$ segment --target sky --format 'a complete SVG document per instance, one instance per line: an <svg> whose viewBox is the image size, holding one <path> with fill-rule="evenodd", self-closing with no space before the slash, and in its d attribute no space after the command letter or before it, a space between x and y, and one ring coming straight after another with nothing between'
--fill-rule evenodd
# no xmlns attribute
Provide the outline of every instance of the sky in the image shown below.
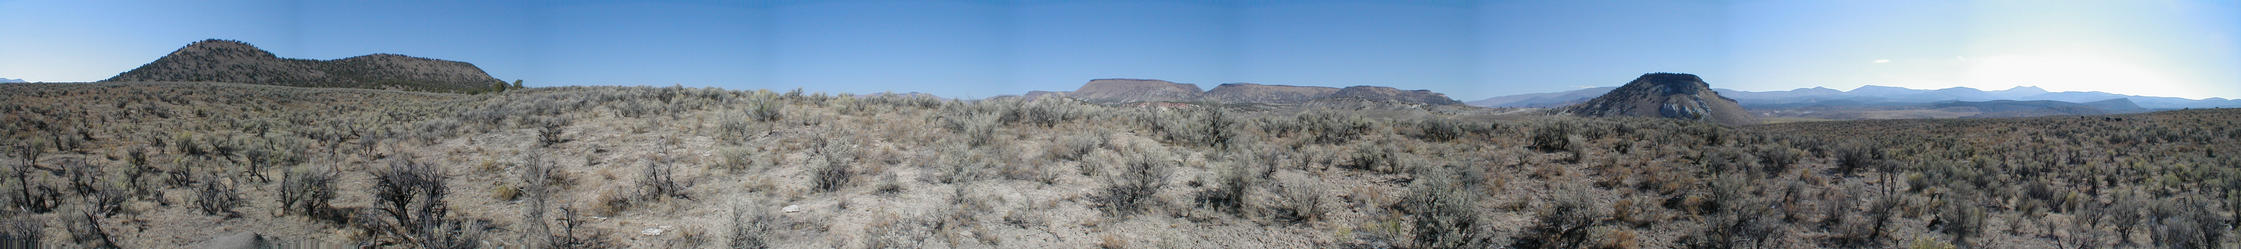
<svg viewBox="0 0 2241 249"><path fill-rule="evenodd" d="M1646 72L1694 72L1717 88L1758 91L1816 87L1848 89L1870 84L1926 89L1966 87L1993 90L2032 85L2055 91L2094 91L2155 96L2241 98L2241 1L1435 1L1214 1L983 0L841 1L86 1L0 0L0 77L53 82L97 81L134 68L191 42L211 38L246 41L286 58L333 59L373 53L390 53L471 62L501 80L523 80L533 86L578 85L713 86L734 89L795 89L832 93L923 92L949 97L976 98L1044 90L1073 90L1092 78L1141 78L1193 83L1205 88L1232 82L1326 86L1377 85L1438 91L1460 100L1620 85Z"/></svg>

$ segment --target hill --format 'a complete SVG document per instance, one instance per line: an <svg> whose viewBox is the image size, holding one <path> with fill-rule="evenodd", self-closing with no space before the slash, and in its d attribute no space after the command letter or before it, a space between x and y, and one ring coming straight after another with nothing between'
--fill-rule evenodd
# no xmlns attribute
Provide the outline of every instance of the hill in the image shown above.
<svg viewBox="0 0 2241 249"><path fill-rule="evenodd" d="M1564 108L1561 112L1587 116L1628 116L1657 117L1706 121L1728 125L1742 125L1758 123L1733 100L1721 96L1697 75L1674 73L1649 73L1641 76L1627 84L1586 102Z"/></svg>
<svg viewBox="0 0 2241 249"><path fill-rule="evenodd" d="M464 93L477 93L496 89L504 83L469 63L390 54L374 54L334 60L319 60L283 58L244 42L212 39L190 44L152 62L102 81L109 82L144 81L179 82L226 82L288 86L387 89Z"/></svg>

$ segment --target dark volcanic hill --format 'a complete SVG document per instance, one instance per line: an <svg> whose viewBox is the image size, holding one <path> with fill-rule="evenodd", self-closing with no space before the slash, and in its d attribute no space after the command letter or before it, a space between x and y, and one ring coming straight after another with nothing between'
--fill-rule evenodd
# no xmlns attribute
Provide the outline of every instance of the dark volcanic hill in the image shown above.
<svg viewBox="0 0 2241 249"><path fill-rule="evenodd" d="M169 81L224 82L293 86L389 89L470 93L496 89L502 82L469 63L389 54L374 54L334 60L318 60L281 58L249 44L237 41L212 39L193 43L147 64L105 80L102 82L133 81Z"/></svg>
<svg viewBox="0 0 2241 249"><path fill-rule="evenodd" d="M1706 121L1728 125L1742 125L1758 123L1736 101L1721 96L1697 75L1676 73L1651 73L1643 75L1632 81L1601 96L1580 104L1563 108L1562 112L1586 116L1632 116L1659 117Z"/></svg>

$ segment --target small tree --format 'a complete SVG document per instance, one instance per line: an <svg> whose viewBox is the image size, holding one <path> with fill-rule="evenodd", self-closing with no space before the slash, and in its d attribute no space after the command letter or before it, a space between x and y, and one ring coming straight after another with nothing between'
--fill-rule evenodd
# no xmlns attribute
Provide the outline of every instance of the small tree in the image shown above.
<svg viewBox="0 0 2241 249"><path fill-rule="evenodd" d="M521 89L525 88L523 82L523 80L518 79L513 82L512 87L512 88L517 89Z"/></svg>

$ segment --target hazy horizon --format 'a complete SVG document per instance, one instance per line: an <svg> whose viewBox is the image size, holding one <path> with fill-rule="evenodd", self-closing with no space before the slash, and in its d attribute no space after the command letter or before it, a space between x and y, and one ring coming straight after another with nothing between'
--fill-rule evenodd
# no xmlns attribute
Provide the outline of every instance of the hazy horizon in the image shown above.
<svg viewBox="0 0 2241 249"><path fill-rule="evenodd" d="M1815 87L1849 90L1866 84L1928 89L1968 87L1991 91L2033 85L2052 91L2087 91L2190 98L2241 96L2241 44L2241 2L2181 1L1944 2L1940 1L1675 3L1671 2L1437 2L1099 1L800 1L616 3L593 2L414 2L224 1L203 3L31 1L0 0L0 34L37 38L0 41L0 77L53 82L97 81L136 67L194 41L213 38L246 41L286 58L333 59L377 52L472 62L499 79L527 81L531 85L681 85L847 92L923 92L948 97L977 98L1039 90L1066 91L1097 78L1146 78L1211 86L1233 82L1325 86L1375 85L1438 91L1459 100L1619 85L1645 72L1679 72L1703 75L1716 88L1764 92Z"/></svg>

